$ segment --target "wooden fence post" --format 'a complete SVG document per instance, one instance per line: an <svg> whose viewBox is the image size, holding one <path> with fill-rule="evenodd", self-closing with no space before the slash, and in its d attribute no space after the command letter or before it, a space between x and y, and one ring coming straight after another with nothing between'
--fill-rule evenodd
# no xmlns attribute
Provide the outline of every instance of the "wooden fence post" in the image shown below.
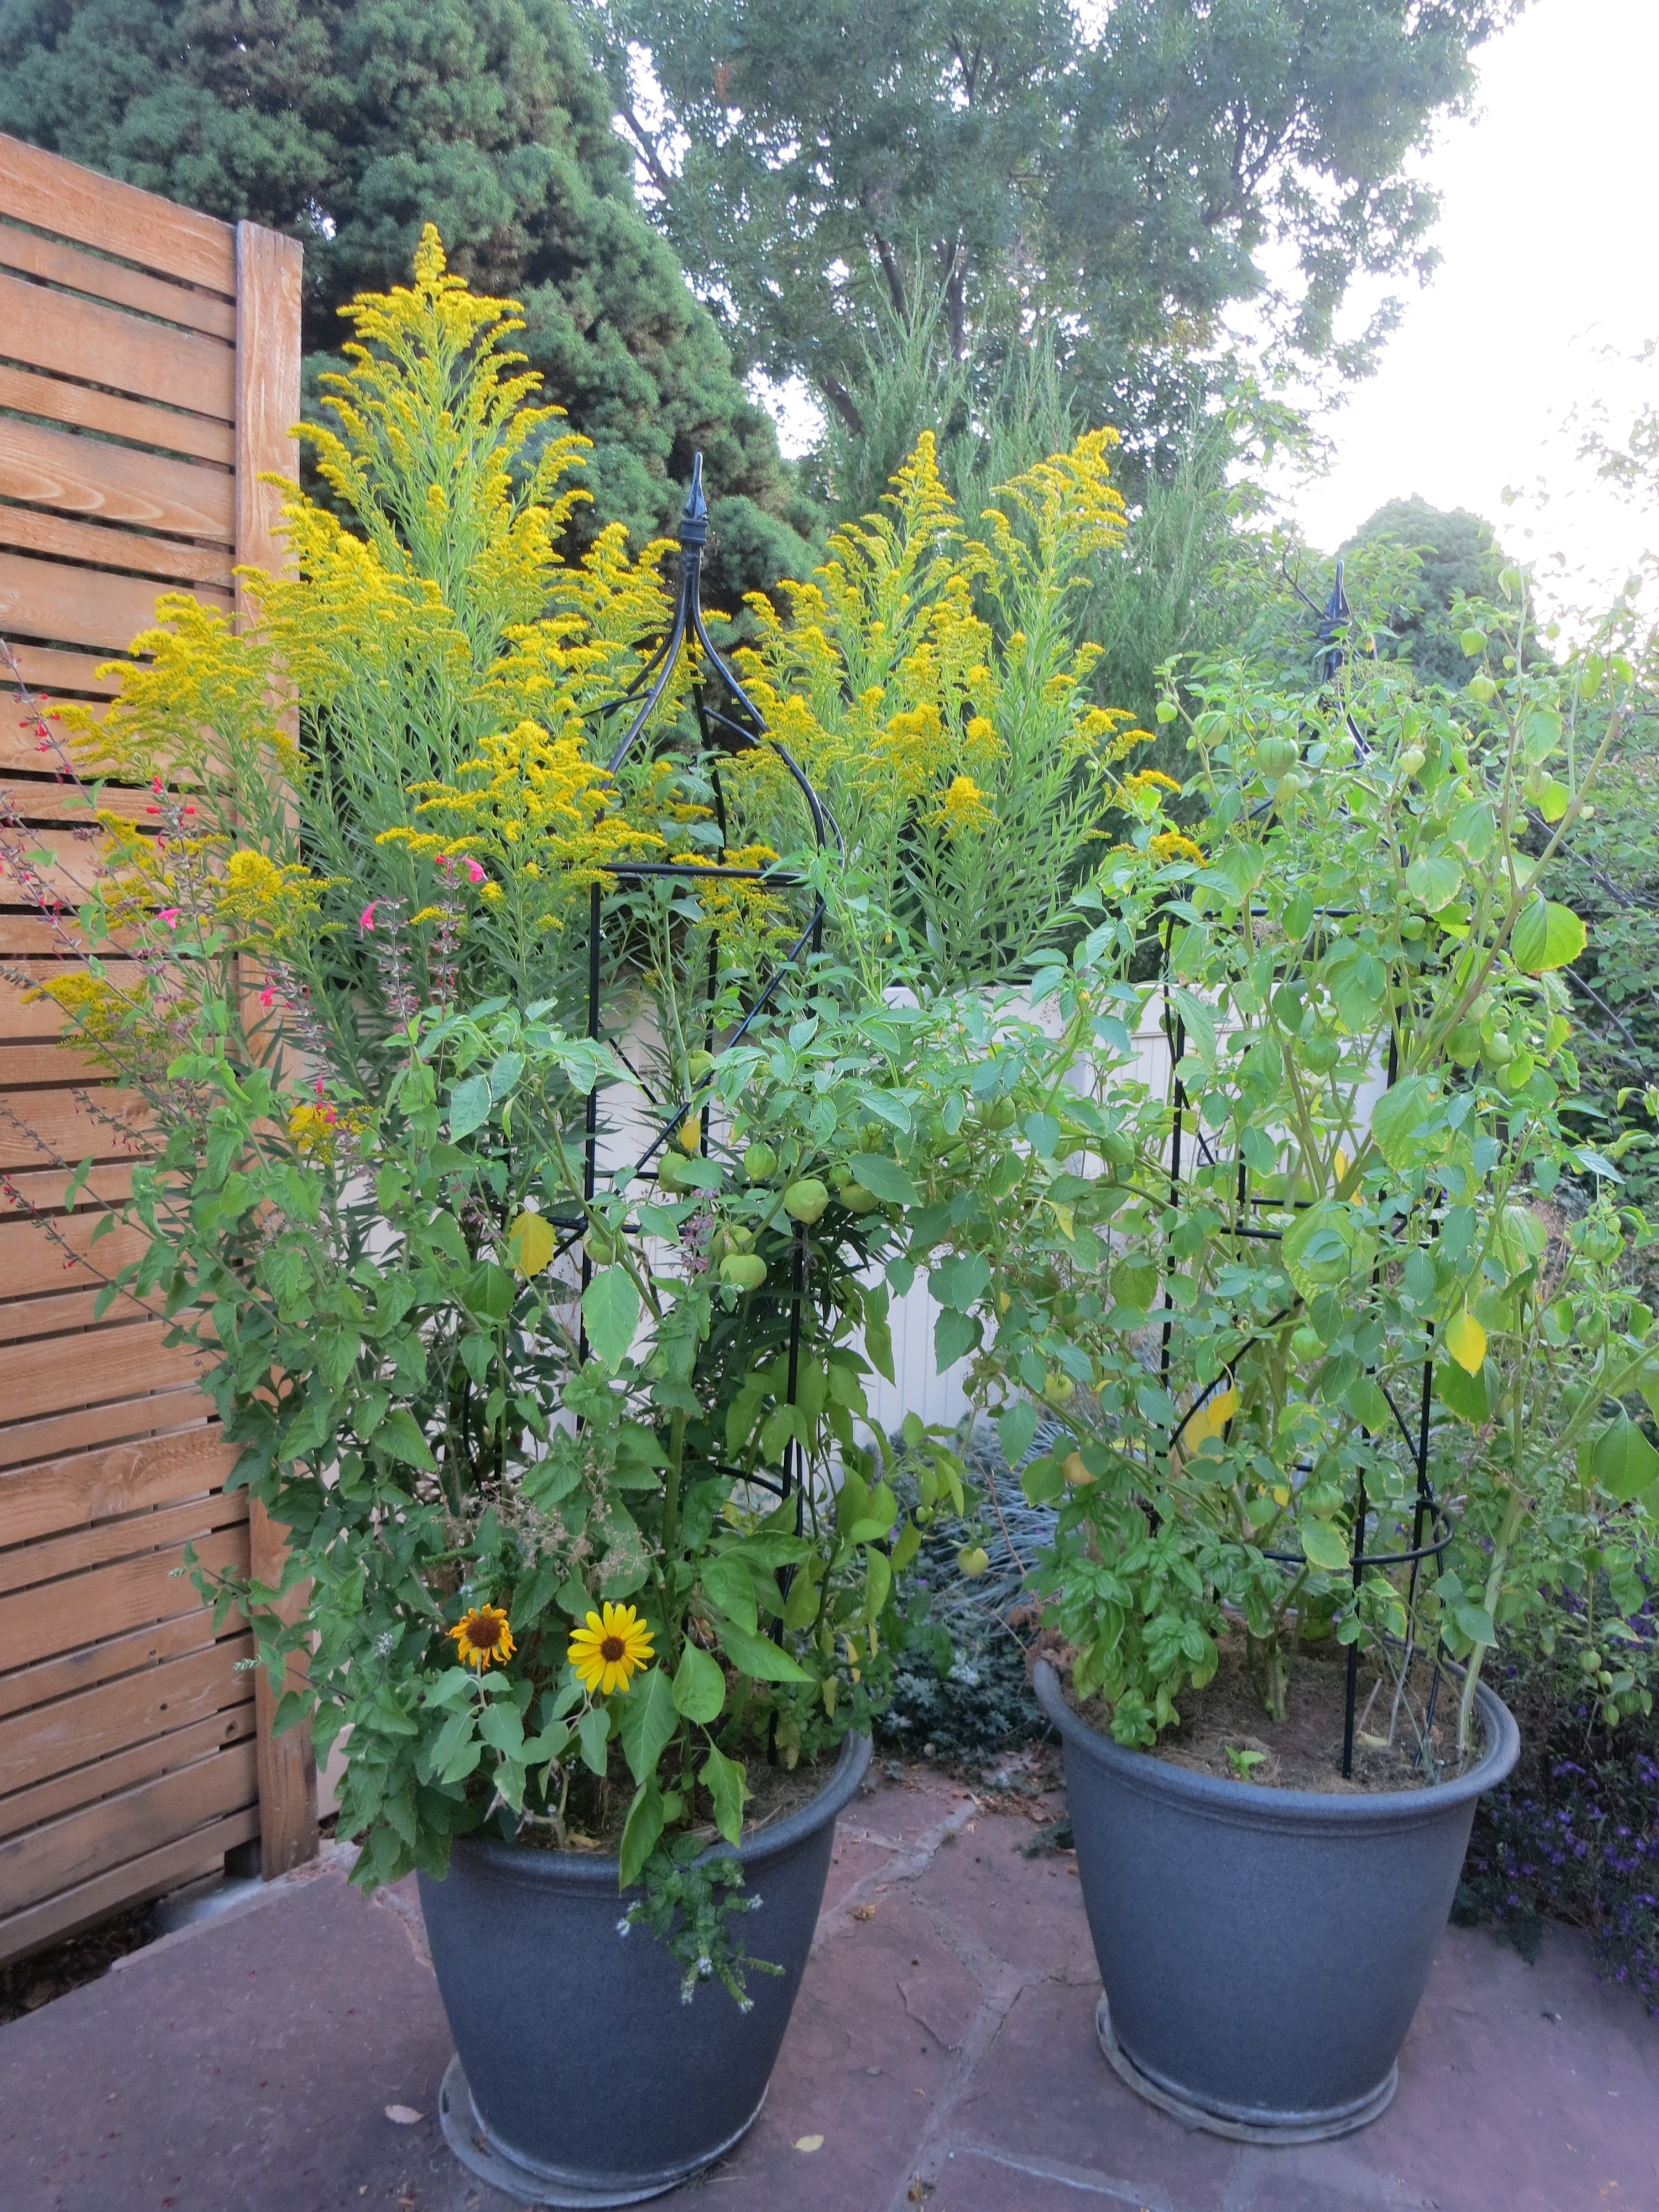
<svg viewBox="0 0 1659 2212"><path fill-rule="evenodd" d="M297 444L291 431L299 416L301 378L300 307L302 249L297 241L244 221L236 227L236 562L278 572L289 556L278 531L283 494L260 477L273 471L291 481L299 475ZM298 1726L275 1738L270 1731L277 1703L263 1666L255 1677L262 1874L267 1880L315 1856L318 1848L316 1771L309 1729ZM250 1507L250 1570L254 1579L273 1585L280 1580L286 1553L285 1533L256 1499ZM292 1620L305 1601L301 1585L277 1609ZM239 577L235 588L238 626L249 616L244 586ZM292 1686L303 1678L303 1658L296 1653L289 1660L288 1680Z"/></svg>

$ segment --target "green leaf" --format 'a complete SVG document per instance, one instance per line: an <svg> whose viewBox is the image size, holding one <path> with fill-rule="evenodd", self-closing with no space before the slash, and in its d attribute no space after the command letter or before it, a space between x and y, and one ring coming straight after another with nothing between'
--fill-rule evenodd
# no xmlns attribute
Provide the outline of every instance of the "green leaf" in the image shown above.
<svg viewBox="0 0 1659 2212"><path fill-rule="evenodd" d="M607 1766L607 1747L612 1728L611 1713L605 1707L591 1707L578 1723L578 1730L584 1761L594 1775L604 1778Z"/></svg>
<svg viewBox="0 0 1659 2212"><path fill-rule="evenodd" d="M1516 966L1528 974L1539 974L1568 965L1584 951L1588 935L1582 920L1568 907L1535 896L1529 901L1515 924L1510 947Z"/></svg>
<svg viewBox="0 0 1659 2212"><path fill-rule="evenodd" d="M1379 1384L1371 1376L1361 1375L1346 1393L1347 1406L1356 1419L1374 1437L1384 1435L1393 1425L1388 1401Z"/></svg>
<svg viewBox="0 0 1659 2212"><path fill-rule="evenodd" d="M860 1153L850 1163L856 1170L857 1180L879 1200L907 1206L919 1203L918 1193L906 1171L894 1160L881 1154Z"/></svg>
<svg viewBox="0 0 1659 2212"><path fill-rule="evenodd" d="M665 1806L653 1776L645 1780L637 1790L630 1808L619 1849L619 1881L624 1889L636 1882L660 1839L665 1820Z"/></svg>
<svg viewBox="0 0 1659 2212"><path fill-rule="evenodd" d="M1597 1437L1590 1452L1590 1466L1596 1480L1613 1497L1626 1503L1647 1490L1659 1475L1659 1455L1637 1421L1623 1413Z"/></svg>
<svg viewBox="0 0 1659 2212"><path fill-rule="evenodd" d="M1465 1602L1452 1607L1454 1621L1473 1644L1492 1647L1496 1642L1496 1632L1492 1616L1484 1607Z"/></svg>
<svg viewBox="0 0 1659 2212"><path fill-rule="evenodd" d="M641 1310L639 1292L629 1272L619 1265L603 1268L594 1274L580 1302L590 1346L601 1364L613 1372L619 1369L631 1346Z"/></svg>
<svg viewBox="0 0 1659 2212"><path fill-rule="evenodd" d="M878 1620L890 1593L892 1583L892 1567L887 1555L880 1550L872 1548L866 1552L867 1569L866 1600L862 1618L872 1624Z"/></svg>
<svg viewBox="0 0 1659 2212"><path fill-rule="evenodd" d="M433 1471L436 1465L424 1437L408 1407L399 1407L393 1409L377 1427L374 1436L375 1449L384 1451L389 1458L423 1471Z"/></svg>
<svg viewBox="0 0 1659 2212"><path fill-rule="evenodd" d="M936 1317L934 1334L937 1371L941 1375L976 1348L982 1338L982 1327L976 1316L943 1308Z"/></svg>
<svg viewBox="0 0 1659 2212"><path fill-rule="evenodd" d="M736 1846L741 1839L744 1806L749 1795L744 1766L712 1747L698 1773L709 1792L714 1803L716 1824L726 1840Z"/></svg>
<svg viewBox="0 0 1659 2212"><path fill-rule="evenodd" d="M617 1693L611 1706L615 1729L636 1784L642 1784L655 1770L659 1756L679 1725L672 1686L660 1668L654 1667L635 1677L625 1692Z"/></svg>
<svg viewBox="0 0 1659 2212"><path fill-rule="evenodd" d="M998 1417L999 1437L1007 1465L1012 1468L1017 1467L1030 1446L1035 1436L1038 1417L1036 1408L1031 1401L1021 1400L1005 1408Z"/></svg>
<svg viewBox="0 0 1659 2212"><path fill-rule="evenodd" d="M1351 1563L1348 1547L1340 1531L1328 1522L1309 1515L1299 1520L1299 1531L1304 1554L1310 1565L1327 1571L1340 1572L1348 1568Z"/></svg>
<svg viewBox="0 0 1659 2212"><path fill-rule="evenodd" d="M705 1559L702 1571L702 1585L708 1595L723 1613L752 1633L757 1626L757 1611L752 1579L748 1565L740 1559L721 1556Z"/></svg>
<svg viewBox="0 0 1659 2212"><path fill-rule="evenodd" d="M1415 859L1406 870L1406 884L1413 896L1430 913L1437 913L1455 899L1462 880L1462 871L1456 861L1444 854L1433 855L1425 854Z"/></svg>
<svg viewBox="0 0 1659 2212"><path fill-rule="evenodd" d="M1371 1133L1385 1161L1391 1168L1402 1172L1420 1164L1426 1148L1427 1124L1434 1118L1439 1103L1433 1082L1427 1075L1418 1073L1405 1077L1383 1093L1372 1109Z"/></svg>
<svg viewBox="0 0 1659 2212"><path fill-rule="evenodd" d="M720 1668L709 1655L687 1640L672 1684L672 1699L677 1711L692 1722L705 1725L718 1717L725 1704L726 1681Z"/></svg>
<svg viewBox="0 0 1659 2212"><path fill-rule="evenodd" d="M740 1672L753 1680L783 1682L811 1682L814 1678L771 1639L745 1631L728 1620L720 1624L720 1640L729 1659Z"/></svg>
<svg viewBox="0 0 1659 2212"><path fill-rule="evenodd" d="M505 1758L516 1760L521 1757L524 1742L522 1718L512 1700L496 1698L484 1706L478 1720L478 1731L483 1739Z"/></svg>
<svg viewBox="0 0 1659 2212"><path fill-rule="evenodd" d="M1530 763L1538 764L1548 757L1561 744L1563 731L1561 717L1552 709L1538 707L1527 713L1522 724L1522 737L1526 757Z"/></svg>
<svg viewBox="0 0 1659 2212"><path fill-rule="evenodd" d="M1187 1037L1205 1060L1213 1061L1216 1048L1216 1026L1213 1011L1189 990L1181 986L1171 986L1168 994L1184 1026Z"/></svg>
<svg viewBox="0 0 1659 2212"><path fill-rule="evenodd" d="M1491 1417L1485 1363L1472 1375L1453 1360L1438 1364L1435 1371L1435 1388L1437 1397L1456 1417L1473 1427L1483 1426Z"/></svg>
<svg viewBox="0 0 1659 2212"><path fill-rule="evenodd" d="M491 1105L490 1085L485 1075L476 1075L454 1086L450 1094L449 1126L452 1139L458 1141L474 1132L488 1120Z"/></svg>

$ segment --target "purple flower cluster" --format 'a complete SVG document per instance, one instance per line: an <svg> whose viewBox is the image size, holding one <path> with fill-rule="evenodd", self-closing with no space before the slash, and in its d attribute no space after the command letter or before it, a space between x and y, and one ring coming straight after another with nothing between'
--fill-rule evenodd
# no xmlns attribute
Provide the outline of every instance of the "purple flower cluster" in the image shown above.
<svg viewBox="0 0 1659 2212"><path fill-rule="evenodd" d="M1522 1725L1523 1763L1510 1783L1480 1802L1453 1915L1463 1925L1493 1920L1528 1959L1535 1954L1544 1919L1559 1920L1589 1931L1607 1976L1634 1989L1659 2019L1659 1718L1638 1717L1609 1733L1568 1665L1540 1660L1530 1668L1513 1670L1505 1688Z"/></svg>

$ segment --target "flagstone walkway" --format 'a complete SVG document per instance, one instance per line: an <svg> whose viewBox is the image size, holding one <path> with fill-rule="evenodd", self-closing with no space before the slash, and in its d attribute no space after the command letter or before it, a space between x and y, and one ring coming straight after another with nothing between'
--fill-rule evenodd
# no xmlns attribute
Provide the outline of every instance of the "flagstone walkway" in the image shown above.
<svg viewBox="0 0 1659 2212"><path fill-rule="evenodd" d="M1342 2143L1271 2153L1186 2131L1121 2086L1099 2052L1093 2028L1098 1983L1077 1883L1066 1855L1024 1856L1055 1805L974 1800L927 1770L882 1771L842 1818L824 1916L767 2105L751 2135L720 2167L659 2203L699 2212L1083 2212L1092 2206L1173 2212L1655 2212L1659 2206L1659 2027L1625 1990L1597 1984L1584 1942L1553 1930L1534 1968L1486 1934L1449 1929L1401 2062L1399 2095L1381 2120ZM0 2029L0 2203L10 2212L507 2212L513 2203L457 2166L438 2131L436 2092L452 2050L413 1896L402 1887L367 1904L345 1886L346 1852L331 1850L317 1866L122 1960L106 1976Z"/></svg>

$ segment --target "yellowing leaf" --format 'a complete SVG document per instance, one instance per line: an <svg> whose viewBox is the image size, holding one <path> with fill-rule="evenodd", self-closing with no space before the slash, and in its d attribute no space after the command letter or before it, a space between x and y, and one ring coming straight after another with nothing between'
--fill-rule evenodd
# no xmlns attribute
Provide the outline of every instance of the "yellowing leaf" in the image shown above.
<svg viewBox="0 0 1659 2212"><path fill-rule="evenodd" d="M1182 1429L1180 1440L1188 1449L1195 1451L1206 1441L1221 1437L1227 1425L1237 1410L1238 1395L1236 1389L1231 1387L1208 1401L1190 1417Z"/></svg>
<svg viewBox="0 0 1659 2212"><path fill-rule="evenodd" d="M518 1215L510 1225L508 1234L508 1255L515 1269L527 1279L541 1273L553 1258L556 1241L553 1229L543 1215L526 1212Z"/></svg>
<svg viewBox="0 0 1659 2212"><path fill-rule="evenodd" d="M1472 1376L1480 1369L1486 1355L1487 1340L1486 1330L1466 1307L1449 1325L1444 1334L1447 1348L1456 1363Z"/></svg>
<svg viewBox="0 0 1659 2212"><path fill-rule="evenodd" d="M797 2150L805 2153L814 2153L822 2148L824 2139L822 2134L810 2134L795 2140L793 2146Z"/></svg>

